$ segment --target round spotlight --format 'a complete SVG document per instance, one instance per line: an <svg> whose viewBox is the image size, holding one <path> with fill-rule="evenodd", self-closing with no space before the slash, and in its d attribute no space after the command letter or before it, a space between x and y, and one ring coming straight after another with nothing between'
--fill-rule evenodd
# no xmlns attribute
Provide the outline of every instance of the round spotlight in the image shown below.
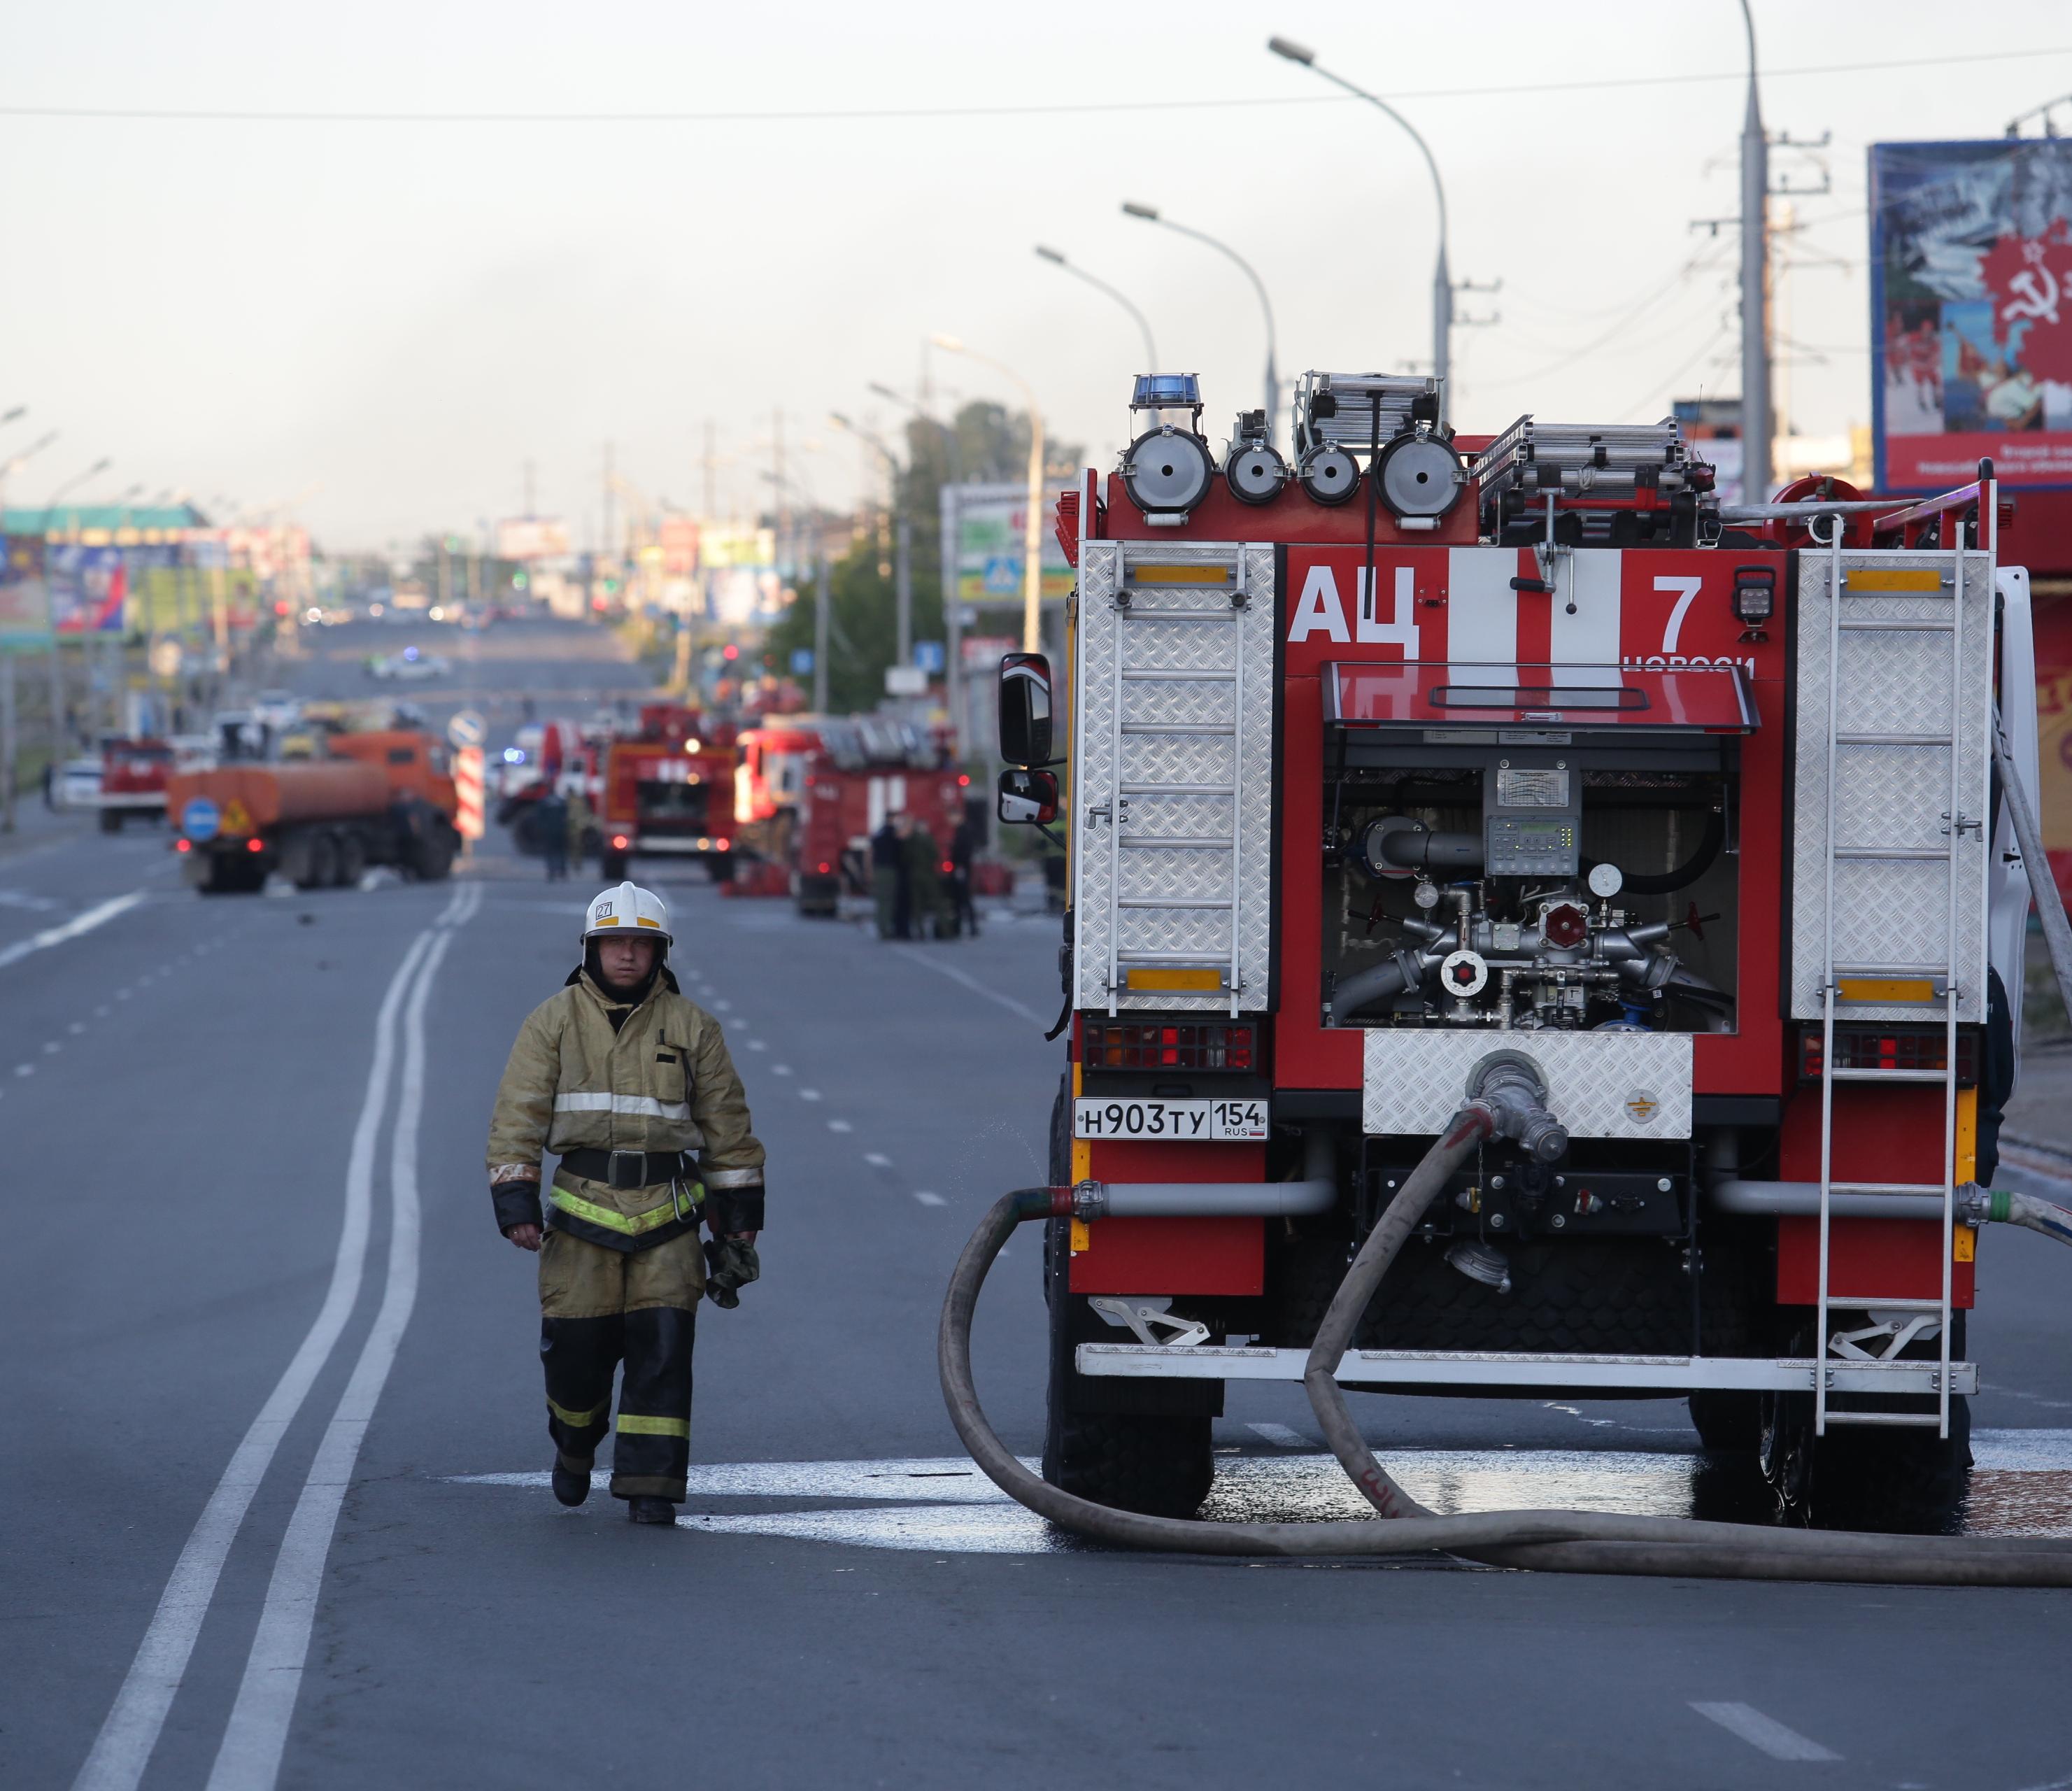
<svg viewBox="0 0 2072 1791"><path fill-rule="evenodd" d="M1397 517L1437 517L1449 511L1464 491L1462 459L1449 444L1429 434L1404 434L1385 447L1376 462L1375 474L1383 501Z"/></svg>
<svg viewBox="0 0 2072 1791"><path fill-rule="evenodd" d="M1253 505L1266 504L1279 495L1289 480L1289 468L1284 458L1272 445L1256 442L1231 452L1226 463L1225 478L1231 492L1240 502Z"/></svg>
<svg viewBox="0 0 2072 1791"><path fill-rule="evenodd" d="M1169 426L1145 433L1130 445L1124 467L1125 490L1133 502L1145 513L1189 512L1207 495L1215 470L1213 458L1206 443L1198 437Z"/></svg>
<svg viewBox="0 0 2072 1791"><path fill-rule="evenodd" d="M1352 497L1359 486L1359 467L1353 455L1343 448L1329 443L1321 443L1305 451L1297 464L1297 477L1304 491L1317 503L1329 506L1341 504Z"/></svg>

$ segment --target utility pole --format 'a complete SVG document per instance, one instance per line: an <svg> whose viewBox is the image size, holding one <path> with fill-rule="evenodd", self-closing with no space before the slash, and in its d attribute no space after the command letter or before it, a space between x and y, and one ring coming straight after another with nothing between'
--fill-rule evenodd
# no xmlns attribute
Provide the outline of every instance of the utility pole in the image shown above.
<svg viewBox="0 0 2072 1791"><path fill-rule="evenodd" d="M830 625L829 568L824 544L816 544L815 633L813 653L813 713L824 715L828 711L828 660Z"/></svg>
<svg viewBox="0 0 2072 1791"><path fill-rule="evenodd" d="M1769 281L1766 203L1769 191L1768 145L1760 111L1754 27L1748 0L1741 0L1749 52L1749 80L1741 155L1741 422L1744 502L1765 502L1771 481L1773 425L1767 304Z"/></svg>
<svg viewBox="0 0 2072 1791"><path fill-rule="evenodd" d="M607 569L616 563L615 521L614 508L615 483L614 447L608 442L604 445L603 460L602 529L603 556Z"/></svg>
<svg viewBox="0 0 2072 1791"><path fill-rule="evenodd" d="M903 666L913 662L911 551L911 521L902 511L896 521L895 571L895 591L898 663Z"/></svg>

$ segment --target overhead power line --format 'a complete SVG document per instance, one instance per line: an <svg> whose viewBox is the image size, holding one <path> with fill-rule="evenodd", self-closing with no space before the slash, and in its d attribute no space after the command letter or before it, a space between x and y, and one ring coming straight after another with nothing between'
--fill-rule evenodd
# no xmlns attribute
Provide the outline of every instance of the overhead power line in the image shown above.
<svg viewBox="0 0 2072 1791"><path fill-rule="evenodd" d="M0 105L0 117L76 121L368 125L598 125L774 124L992 118L1216 109L1307 109L1359 103L1348 95L1305 94L1292 96L990 105L745 111L565 111L562 112L335 110ZM1543 101L1558 93L1743 82L1746 70L1537 81L1519 84L1393 91L1391 101L1423 101L1530 96ZM1764 69L1765 82L1787 79L2072 56L2072 45Z"/></svg>

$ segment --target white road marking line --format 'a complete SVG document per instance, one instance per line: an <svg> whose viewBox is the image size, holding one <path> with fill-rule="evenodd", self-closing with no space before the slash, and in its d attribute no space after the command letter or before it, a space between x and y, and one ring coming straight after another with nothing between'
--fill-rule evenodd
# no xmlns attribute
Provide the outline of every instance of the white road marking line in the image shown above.
<svg viewBox="0 0 2072 1791"><path fill-rule="evenodd" d="M723 999L714 999L710 1005L715 1012L731 1012L732 1004Z"/></svg>
<svg viewBox="0 0 2072 1791"><path fill-rule="evenodd" d="M888 1169L893 1167L891 1159L882 1153L868 1152L864 1154L864 1160L873 1166Z"/></svg>
<svg viewBox="0 0 2072 1791"><path fill-rule="evenodd" d="M15 1066L14 1075L24 1077L32 1076L35 1072L35 1066L32 1064L24 1064Z"/></svg>
<svg viewBox="0 0 2072 1791"><path fill-rule="evenodd" d="M140 889L103 902L76 916L71 921L41 931L0 951L0 968L5 968L37 952L68 942L95 929L146 900L147 892Z"/></svg>
<svg viewBox="0 0 2072 1791"><path fill-rule="evenodd" d="M1842 1756L1774 1719L1745 1702L1692 1701L1689 1707L1774 1760L1794 1762L1838 1761Z"/></svg>
<svg viewBox="0 0 2072 1791"><path fill-rule="evenodd" d="M382 1302L347 1387L327 1428L283 1537L240 1686L208 1783L209 1791L273 1791L302 1678L328 1551L363 1441L410 1320L418 1287L421 1208L417 1175L418 1139L424 1102L426 1003L439 966L458 926L480 906L480 885L472 885L475 904L457 897L450 924L438 933L411 994L405 1022L405 1046L390 1160L392 1230Z"/></svg>
<svg viewBox="0 0 2072 1791"><path fill-rule="evenodd" d="M95 1009L95 1017L108 1017L113 1011L109 1004L103 1003Z"/></svg>
<svg viewBox="0 0 2072 1791"><path fill-rule="evenodd" d="M758 1052L766 1051L768 1048L764 1041L758 1040L749 1040L745 1041L747 1048L751 1051Z"/></svg>
<svg viewBox="0 0 2072 1791"><path fill-rule="evenodd" d="M75 1022L71 1023L68 1028L69 1033L75 1035L82 1035L85 1030L84 1023Z"/></svg>
<svg viewBox="0 0 2072 1791"><path fill-rule="evenodd" d="M816 1089L801 1088L798 1092L800 1098L810 1101L818 1101L821 1097L820 1092Z"/></svg>
<svg viewBox="0 0 2072 1791"><path fill-rule="evenodd" d="M779 1064L770 1066L772 1073L777 1076L788 1077L794 1073L790 1065Z"/></svg>
<svg viewBox="0 0 2072 1791"><path fill-rule="evenodd" d="M1251 1423L1246 1427L1264 1439L1282 1447L1309 1449L1314 1447L1314 1443L1285 1425L1272 1423Z"/></svg>
<svg viewBox="0 0 2072 1791"><path fill-rule="evenodd" d="M368 1238L376 1140L386 1105L397 1011L433 936L429 929L413 943L384 995L375 1026L373 1057L349 1155L341 1233L323 1304L296 1354L245 1434L183 1549L128 1674L74 1784L73 1791L134 1791L150 1758L213 1596L224 1560L282 1438L336 1344L359 1293Z"/></svg>
<svg viewBox="0 0 2072 1791"><path fill-rule="evenodd" d="M117 999L121 1000L126 1000L130 998L132 993L131 990L126 987L117 991Z"/></svg>
<svg viewBox="0 0 2072 1791"><path fill-rule="evenodd" d="M1005 994L935 956L910 945L895 944L892 949L901 955L923 965L1046 1030L1051 1023L1051 1018L1042 1015L1018 1000Z"/></svg>
<svg viewBox="0 0 2072 1791"><path fill-rule="evenodd" d="M61 1043L56 1041L47 1041L42 1048L45 1055L55 1055L60 1052L63 1048Z"/></svg>
<svg viewBox="0 0 2072 1791"><path fill-rule="evenodd" d="M941 1207L947 1204L944 1197L939 1194L930 1191L915 1191L913 1197L919 1203L926 1206Z"/></svg>
<svg viewBox="0 0 2072 1791"><path fill-rule="evenodd" d="M829 1130L836 1133L846 1134L853 1130L851 1123L845 1120L837 1119L831 1119L826 1122Z"/></svg>

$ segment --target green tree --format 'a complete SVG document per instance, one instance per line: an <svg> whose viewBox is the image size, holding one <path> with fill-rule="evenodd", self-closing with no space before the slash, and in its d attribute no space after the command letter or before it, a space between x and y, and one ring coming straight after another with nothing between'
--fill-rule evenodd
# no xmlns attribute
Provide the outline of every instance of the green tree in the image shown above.
<svg viewBox="0 0 2072 1791"><path fill-rule="evenodd" d="M946 640L941 575L940 490L952 482L1018 483L1026 477L1029 439L1028 417L996 404L972 402L942 424L915 418L905 429L907 459L895 482L895 517L904 516L911 528L913 637L916 641ZM895 661L897 635L894 517L874 517L830 569L829 707L837 714L875 710L885 695L884 671ZM816 582L811 569L801 569L794 581L796 598L767 634L764 649L779 672L787 669L793 651L813 648ZM1046 444L1046 468L1055 477L1067 477L1079 463L1075 444Z"/></svg>

